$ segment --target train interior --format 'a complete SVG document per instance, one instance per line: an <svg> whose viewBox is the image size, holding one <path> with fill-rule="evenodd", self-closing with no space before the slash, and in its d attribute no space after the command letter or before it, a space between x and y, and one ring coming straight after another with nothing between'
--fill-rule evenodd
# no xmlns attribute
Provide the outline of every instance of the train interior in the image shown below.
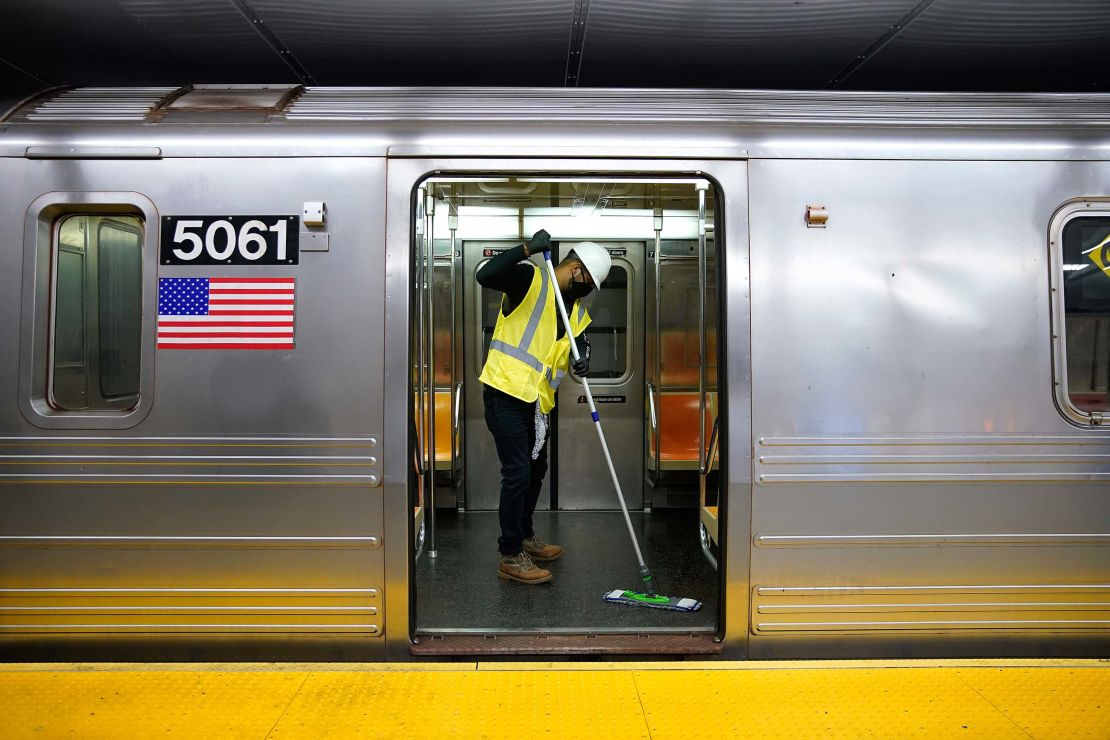
<svg viewBox="0 0 1110 740"><path fill-rule="evenodd" d="M711 633L717 631L722 579L718 572L722 506L718 491L723 445L717 370L718 275L714 237L715 191L710 182L692 178L559 176L459 176L430 178L416 191L411 354L414 618L416 635L577 633ZM566 548L560 560L545 564L554 580L535 587L497 578L501 469L491 433L485 423L480 377L503 294L478 285L474 275L492 256L521 243L542 227L552 235L554 264L578 241L595 241L609 250L613 266L602 288L583 300L593 320L587 331L592 350L588 378L633 527L660 594L698 599L704 605L694 613L606 604L602 594L617 589L640 590L637 558L590 413L581 379L569 372L559 389L550 424L548 472L534 518L537 536Z"/></svg>

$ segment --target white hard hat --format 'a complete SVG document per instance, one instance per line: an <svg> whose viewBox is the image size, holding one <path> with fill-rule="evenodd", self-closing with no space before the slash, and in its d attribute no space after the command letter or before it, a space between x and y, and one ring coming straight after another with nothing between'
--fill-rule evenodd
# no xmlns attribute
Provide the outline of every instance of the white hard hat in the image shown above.
<svg viewBox="0 0 1110 740"><path fill-rule="evenodd" d="M597 243L587 241L571 245L574 252L581 261L592 279L595 287L599 289L609 273L611 266L611 259L608 251Z"/></svg>

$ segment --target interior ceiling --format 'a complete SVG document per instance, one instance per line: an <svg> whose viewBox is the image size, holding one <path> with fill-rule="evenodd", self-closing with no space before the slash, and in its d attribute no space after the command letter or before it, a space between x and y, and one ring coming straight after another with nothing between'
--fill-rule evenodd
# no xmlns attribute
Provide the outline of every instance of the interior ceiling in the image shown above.
<svg viewBox="0 0 1110 740"><path fill-rule="evenodd" d="M461 0L3 0L5 22L0 27L0 102L11 102L51 86L165 86L201 83L296 83L343 86L552 86L959 91L1110 92L1110 66L1105 63L1110 35L1110 0L486 0L480 3Z"/></svg>

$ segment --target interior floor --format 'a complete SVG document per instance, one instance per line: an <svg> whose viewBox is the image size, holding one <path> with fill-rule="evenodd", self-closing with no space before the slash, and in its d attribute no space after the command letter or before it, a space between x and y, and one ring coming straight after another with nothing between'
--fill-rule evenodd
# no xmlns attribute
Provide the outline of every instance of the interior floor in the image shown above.
<svg viewBox="0 0 1110 740"><path fill-rule="evenodd" d="M537 537L565 547L565 554L556 561L538 564L553 571L553 580L545 584L529 585L500 579L497 575L498 512L473 512L437 511L436 523L437 558L422 554L416 566L416 601L417 629L421 634L458 631L525 632L538 630L580 632L669 631L708 631L716 628L718 597L717 574L704 557L698 540L698 513L696 509L657 509L651 513L631 512L632 521L658 591L664 595L696 598L704 603L700 610L691 613L605 603L602 595L617 588L639 590L638 564L620 511L575 511L535 512L534 521Z"/></svg>

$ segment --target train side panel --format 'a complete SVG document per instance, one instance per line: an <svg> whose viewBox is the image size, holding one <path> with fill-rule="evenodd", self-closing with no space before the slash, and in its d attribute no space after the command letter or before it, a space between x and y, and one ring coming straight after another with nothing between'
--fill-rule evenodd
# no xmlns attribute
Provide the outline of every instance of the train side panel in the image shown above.
<svg viewBox="0 0 1110 740"><path fill-rule="evenodd" d="M1110 447L1105 430L1081 429L1066 420L1054 404L1048 234L1053 213L1069 198L1110 192L1110 164L1040 162L756 161L750 162L753 388L752 655L912 654L935 649L940 632L955 651L988 650L993 641L1094 641L1105 645L1110 556L1105 533ZM807 203L829 207L828 228L807 228L802 216Z"/></svg>
<svg viewBox="0 0 1110 740"><path fill-rule="evenodd" d="M4 637L39 641L50 635L170 639L174 633L232 636L230 656L253 639L321 636L352 641L366 658L383 654L383 521L380 476L382 414L385 163L383 159L237 158L150 161L0 160L5 196L0 205L2 308L0 383L9 390L0 407L0 458L4 462L0 499L0 600L6 608L0 620ZM295 286L295 350L159 349L153 353L154 372L139 392L151 402L144 418L115 429L94 429L80 419L38 418L19 395L28 386L19 366L20 352L41 351L17 318L37 311L34 294L51 281L42 275L26 286L22 277L27 260L37 261L27 208L47 194L67 193L71 202L90 200L79 193L136 192L154 204L158 219L181 216L300 216L305 201L327 202L327 226L311 229L301 225L299 263L264 265L158 265L157 278L293 278ZM146 278L142 292L158 291L158 284ZM160 259L148 247L144 261ZM142 342L156 341L147 327Z"/></svg>

